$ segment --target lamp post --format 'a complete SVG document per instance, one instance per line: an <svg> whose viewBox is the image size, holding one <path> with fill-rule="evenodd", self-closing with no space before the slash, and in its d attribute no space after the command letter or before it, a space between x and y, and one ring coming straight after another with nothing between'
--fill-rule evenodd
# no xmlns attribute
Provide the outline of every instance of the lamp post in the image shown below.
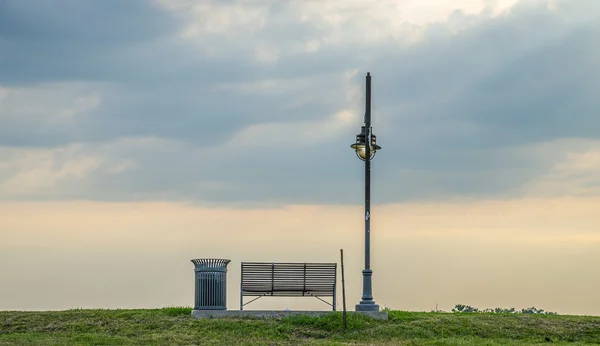
<svg viewBox="0 0 600 346"><path fill-rule="evenodd" d="M370 221L371 217L370 212L370 161L381 147L376 144L376 136L372 134L371 123L371 78L370 73L367 73L366 80L366 109L364 121L364 125L361 129L361 133L356 136L356 142L350 146L356 153L359 158L365 162L365 268L362 272L363 276L363 289L362 300L355 307L355 311L379 311L379 305L375 304L372 294L372 271L370 268ZM370 143L370 145L365 144Z"/></svg>

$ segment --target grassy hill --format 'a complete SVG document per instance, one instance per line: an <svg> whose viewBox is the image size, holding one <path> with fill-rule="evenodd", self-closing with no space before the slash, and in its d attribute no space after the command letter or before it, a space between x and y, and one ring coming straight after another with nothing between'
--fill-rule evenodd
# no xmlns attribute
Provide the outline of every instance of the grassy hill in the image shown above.
<svg viewBox="0 0 600 346"><path fill-rule="evenodd" d="M191 308L166 308L142 310L72 310L52 312L24 312L8 311L0 312L0 345L227 345L510 345L555 344L600 344L600 317L478 313L434 313L389 311L389 321L376 321L363 316L349 316L347 332L343 333L341 313L333 313L326 317L293 317L276 320L244 319L195 319L190 316Z"/></svg>

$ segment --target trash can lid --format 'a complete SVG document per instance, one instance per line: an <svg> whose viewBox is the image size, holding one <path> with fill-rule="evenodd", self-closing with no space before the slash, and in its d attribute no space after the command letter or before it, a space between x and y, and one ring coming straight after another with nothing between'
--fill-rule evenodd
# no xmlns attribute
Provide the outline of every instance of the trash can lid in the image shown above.
<svg viewBox="0 0 600 346"><path fill-rule="evenodd" d="M230 259L222 259L208 258L205 258L201 259L192 259L191 261L196 267L213 268L221 268L226 267L229 262L230 264Z"/></svg>

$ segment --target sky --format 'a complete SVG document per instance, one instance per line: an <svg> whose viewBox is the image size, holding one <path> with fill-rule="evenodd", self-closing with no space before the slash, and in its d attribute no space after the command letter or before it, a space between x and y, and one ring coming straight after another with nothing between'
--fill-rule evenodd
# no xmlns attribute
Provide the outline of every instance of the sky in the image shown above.
<svg viewBox="0 0 600 346"><path fill-rule="evenodd" d="M364 250L363 219L364 168L350 147L363 122L366 72L372 74L372 120L378 144L383 147L372 163L372 259L374 299L380 306L413 311L450 310L458 303L484 308L535 307L566 314L599 315L600 212L600 69L600 3L596 0L214 0L54 0L0 0L0 296L0 310L31 310L189 306L193 304L193 258L229 258L228 308L239 309L239 273L241 261L293 262L339 262L339 250L344 248L348 306L360 301ZM322 302L305 299L262 299L247 307L259 309L328 309Z"/></svg>

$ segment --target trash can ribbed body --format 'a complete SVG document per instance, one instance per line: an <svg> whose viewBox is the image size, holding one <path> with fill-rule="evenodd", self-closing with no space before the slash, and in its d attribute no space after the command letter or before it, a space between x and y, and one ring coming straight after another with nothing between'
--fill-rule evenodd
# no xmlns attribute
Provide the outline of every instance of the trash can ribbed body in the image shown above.
<svg viewBox="0 0 600 346"><path fill-rule="evenodd" d="M192 262L195 266L195 299L194 310L226 310L226 286L227 266L230 260L226 259L193 259Z"/></svg>

